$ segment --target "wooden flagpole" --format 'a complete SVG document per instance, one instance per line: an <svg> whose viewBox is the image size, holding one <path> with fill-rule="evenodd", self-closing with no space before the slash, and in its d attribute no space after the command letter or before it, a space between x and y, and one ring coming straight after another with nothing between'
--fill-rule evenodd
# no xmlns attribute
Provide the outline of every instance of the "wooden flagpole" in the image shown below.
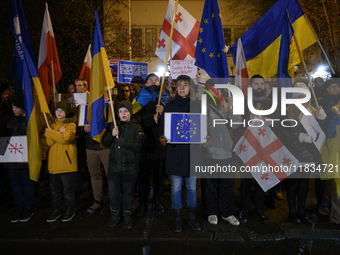
<svg viewBox="0 0 340 255"><path fill-rule="evenodd" d="M161 101L162 94L164 83L165 77L165 73L167 69L167 64L170 50L171 46L171 44L173 33L174 25L176 17L177 9L179 0L176 0L176 2L173 16L171 30L170 29L169 43L167 51L165 63L163 76L160 90L159 94L158 105L156 106L159 106ZM156 112L156 116L158 116L158 112Z"/></svg>
<svg viewBox="0 0 340 255"><path fill-rule="evenodd" d="M117 126L115 118L115 116L113 102L111 93L109 84L107 84L107 87L108 91L107 89L109 96L110 102L110 106L112 114L112 116L115 129ZM119 138L117 134L116 138ZM120 146L118 146L118 149L120 149Z"/></svg>

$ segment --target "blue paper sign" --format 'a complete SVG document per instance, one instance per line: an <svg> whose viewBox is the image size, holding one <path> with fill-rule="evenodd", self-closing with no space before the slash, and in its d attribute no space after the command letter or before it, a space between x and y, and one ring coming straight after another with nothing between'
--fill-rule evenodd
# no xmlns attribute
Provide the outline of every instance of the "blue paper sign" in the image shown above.
<svg viewBox="0 0 340 255"><path fill-rule="evenodd" d="M118 83L131 83L132 78L138 76L144 79L146 78L148 71L148 64L146 63L135 62L125 61L119 61L118 64Z"/></svg>

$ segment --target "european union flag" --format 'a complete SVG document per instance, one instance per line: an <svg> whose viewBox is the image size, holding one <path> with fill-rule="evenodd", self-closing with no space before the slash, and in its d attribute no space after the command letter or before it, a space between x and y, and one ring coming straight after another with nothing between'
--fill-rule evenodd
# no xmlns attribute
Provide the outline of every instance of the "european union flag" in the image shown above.
<svg viewBox="0 0 340 255"><path fill-rule="evenodd" d="M292 87L292 79L290 75L288 73L288 69L290 53L290 46L292 42L292 37L294 33L294 31L291 23L287 13L286 13L282 29L281 42L279 54L278 68L277 71L277 79L278 87ZM291 98L291 93L289 93L289 98Z"/></svg>
<svg viewBox="0 0 340 255"><path fill-rule="evenodd" d="M211 78L229 78L228 66L227 62L227 58L226 54L227 50L225 46L221 17L218 2L217 0L206 0L205 3L198 36L195 55L196 59L195 65L203 69L208 73Z"/></svg>

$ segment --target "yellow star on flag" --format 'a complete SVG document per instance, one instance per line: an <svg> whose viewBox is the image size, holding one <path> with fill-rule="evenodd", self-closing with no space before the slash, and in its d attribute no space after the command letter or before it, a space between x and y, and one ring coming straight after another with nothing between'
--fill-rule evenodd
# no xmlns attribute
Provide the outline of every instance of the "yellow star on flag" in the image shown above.
<svg viewBox="0 0 340 255"><path fill-rule="evenodd" d="M212 12L211 18L213 19L215 16L214 12L213 14Z"/></svg>
<svg viewBox="0 0 340 255"><path fill-rule="evenodd" d="M218 53L217 55L218 59L220 57L220 53Z"/></svg>
<svg viewBox="0 0 340 255"><path fill-rule="evenodd" d="M210 52L209 57L212 58L214 57L214 53Z"/></svg>
<svg viewBox="0 0 340 255"><path fill-rule="evenodd" d="M203 33L203 28L200 28L199 31L201 33Z"/></svg>
<svg viewBox="0 0 340 255"><path fill-rule="evenodd" d="M224 48L221 50L226 53L228 51L226 50L228 49Z"/></svg>
<svg viewBox="0 0 340 255"><path fill-rule="evenodd" d="M198 41L200 42L198 43L203 43L203 39L201 38L200 37Z"/></svg>
<svg viewBox="0 0 340 255"><path fill-rule="evenodd" d="M206 48L202 48L201 52L202 50L202 53L204 53L206 52Z"/></svg>
<svg viewBox="0 0 340 255"><path fill-rule="evenodd" d="M206 24L208 24L208 19L205 19L204 22Z"/></svg>

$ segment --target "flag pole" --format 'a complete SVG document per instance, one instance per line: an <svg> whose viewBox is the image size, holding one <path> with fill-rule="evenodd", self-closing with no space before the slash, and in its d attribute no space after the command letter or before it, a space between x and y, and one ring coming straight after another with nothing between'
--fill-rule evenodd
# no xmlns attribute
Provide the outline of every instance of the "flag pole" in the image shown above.
<svg viewBox="0 0 340 255"><path fill-rule="evenodd" d="M164 83L165 77L165 73L167 69L167 64L170 50L171 46L171 44L173 33L174 26L177 10L179 0L176 0L176 2L173 16L171 30L170 29L169 43L166 56L165 65L163 76L161 84L160 92L159 93L158 106L160 105L161 99ZM156 112L156 116L158 116L158 112Z"/></svg>
<svg viewBox="0 0 340 255"><path fill-rule="evenodd" d="M114 126L115 129L117 126L115 116L113 102L111 93L109 84L107 84L107 86L110 102L110 106L112 114L112 115ZM116 138L119 138L117 134ZM120 146L118 146L118 149L120 149Z"/></svg>
<svg viewBox="0 0 340 255"><path fill-rule="evenodd" d="M295 33L293 33L293 38L296 45L297 46L297 50L299 54L300 59L303 64L308 80L313 97L314 101L315 101L316 107L319 107L318 101L313 87L311 81L311 79L308 72L307 67L303 58L302 51L301 53L299 45L295 36ZM286 8L286 12L289 19L289 21L291 24L292 25L290 17L288 12Z"/></svg>
<svg viewBox="0 0 340 255"><path fill-rule="evenodd" d="M335 74L335 72L332 66L328 57L325 52L323 47L319 39L318 42L318 43L327 61L330 67L333 74Z"/></svg>
<svg viewBox="0 0 340 255"><path fill-rule="evenodd" d="M51 60L52 77L53 87L54 100L54 104L56 104L56 93L55 82L54 71L53 60Z"/></svg>
<svg viewBox="0 0 340 255"><path fill-rule="evenodd" d="M43 114L47 127L50 128L50 126L45 112L43 112Z"/></svg>

